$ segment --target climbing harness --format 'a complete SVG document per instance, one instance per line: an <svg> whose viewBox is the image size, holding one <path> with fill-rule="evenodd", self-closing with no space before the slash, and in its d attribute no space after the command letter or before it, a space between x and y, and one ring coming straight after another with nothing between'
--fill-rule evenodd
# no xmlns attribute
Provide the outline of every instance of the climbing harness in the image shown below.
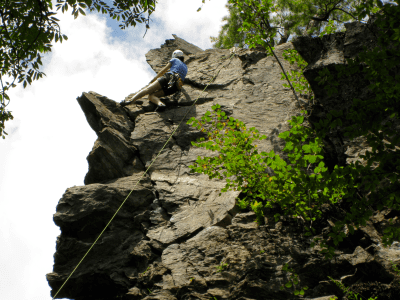
<svg viewBox="0 0 400 300"><path fill-rule="evenodd" d="M183 84L182 80L179 74L175 72L170 72L172 73L168 73L171 75L168 84L168 88L172 88L175 84L177 88L179 90L182 88Z"/></svg>
<svg viewBox="0 0 400 300"><path fill-rule="evenodd" d="M231 61L235 54L233 53L232 53L230 58L228 64L222 67L217 73L209 82L205 88L203 90L200 95L194 102L187 111L178 125L172 133L162 148L146 170L139 179L136 184L122 203L110 220L103 230L96 239L80 261L68 277L64 282L55 295L52 299L52 300L56 299L55 298L82 262L93 247L108 227L124 204L139 183L145 175L166 146L179 127L182 122L203 93L211 83L218 75L221 70L225 67L230 64Z"/></svg>
<svg viewBox="0 0 400 300"><path fill-rule="evenodd" d="M176 85L178 91L174 94L179 94L181 91L182 85L183 87L183 82L179 74L175 72L170 72L172 73L167 73L171 75L169 80L167 88L169 89L175 85ZM157 106L154 112L156 112L159 107L165 107L165 105L163 104Z"/></svg>

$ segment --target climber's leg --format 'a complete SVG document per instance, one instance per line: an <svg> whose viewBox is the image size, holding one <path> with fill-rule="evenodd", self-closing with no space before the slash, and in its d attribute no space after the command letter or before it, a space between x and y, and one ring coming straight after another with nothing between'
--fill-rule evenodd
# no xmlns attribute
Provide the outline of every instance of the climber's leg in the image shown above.
<svg viewBox="0 0 400 300"><path fill-rule="evenodd" d="M129 100L132 102L133 102L141 98L146 95L156 92L156 91L161 90L161 86L157 79L156 81L151 84L145 88L143 89L133 97Z"/></svg>
<svg viewBox="0 0 400 300"><path fill-rule="evenodd" d="M165 91L162 90L158 91L149 95L149 100L153 103L159 106L165 106L165 104L160 101L159 97L163 97L164 96L164 92Z"/></svg>

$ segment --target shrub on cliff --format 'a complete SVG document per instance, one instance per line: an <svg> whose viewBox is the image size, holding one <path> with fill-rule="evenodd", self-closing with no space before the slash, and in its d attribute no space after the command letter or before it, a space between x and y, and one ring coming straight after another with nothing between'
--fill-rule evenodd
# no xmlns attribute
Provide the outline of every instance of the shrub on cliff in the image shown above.
<svg viewBox="0 0 400 300"><path fill-rule="evenodd" d="M324 84L329 94L337 93L338 82L360 71L370 83L369 89L375 95L367 100L353 99L353 105L347 113L340 111L330 111L325 118L314 124L310 124L306 110L289 120L290 130L279 134L286 143L284 150L287 154L287 162L272 151L259 153L253 142L266 138L260 135L255 128L247 129L245 124L239 120L227 117L219 105L215 105L199 120L192 118L187 122L208 133L208 141L203 138L191 144L220 152L220 156L199 158L191 167L192 171L207 174L211 178L226 179L226 185L222 192L232 189L243 191L244 199L238 199L238 205L243 208L250 206L256 214L258 223L262 222L264 208L272 207L273 203L277 204L286 215L303 218L308 225L306 234L310 235L314 232L313 223L322 216L321 206L327 203L334 205L341 203L348 207L341 219L337 220L328 236L321 239L315 239L311 246L318 242L326 258L333 257L335 248L346 235L347 229L352 234L357 227L365 224L375 210L381 210L386 207L400 211L400 157L399 153L400 133L394 129L399 120L398 113L400 106L400 79L397 68L400 64L399 48L400 40L400 7L376 2L383 13L378 15L374 24L380 29L378 41L380 45L371 51L364 50L357 58L347 60L347 66L336 66L337 75L331 74L327 68L321 71L318 78L319 84ZM350 139L363 136L373 149L360 157L366 161L365 165L357 161L345 166L336 166L330 171L325 165L322 141L332 128L337 130ZM268 30L268 14L264 12L272 9L272 3L268 0L259 1L247 0L243 2L230 1L240 10L244 10L243 17L245 21L241 30L255 29L252 34L247 35L246 41L252 48L258 44L265 46L270 54L274 54L270 42L276 32ZM400 238L400 229L395 223L384 230L383 242L385 246ZM374 1L370 0L357 6L357 16L359 20L372 13ZM304 61L294 51L286 53L286 58L293 63L297 62L304 69ZM310 89L306 80L298 80L298 85L293 88L299 92ZM301 78L302 74L284 74L292 87L293 78ZM264 19L258 19L262 10ZM342 126L345 121L352 126ZM281 215L275 214L277 220Z"/></svg>

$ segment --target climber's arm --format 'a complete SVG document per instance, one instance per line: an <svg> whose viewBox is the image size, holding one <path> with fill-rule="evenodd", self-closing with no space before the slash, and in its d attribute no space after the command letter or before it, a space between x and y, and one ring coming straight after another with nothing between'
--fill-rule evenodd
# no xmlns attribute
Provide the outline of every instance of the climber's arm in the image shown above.
<svg viewBox="0 0 400 300"><path fill-rule="evenodd" d="M154 82L156 80L162 76L166 73L168 72L168 71L171 67L172 66L170 62L156 75L156 76L150 83Z"/></svg>

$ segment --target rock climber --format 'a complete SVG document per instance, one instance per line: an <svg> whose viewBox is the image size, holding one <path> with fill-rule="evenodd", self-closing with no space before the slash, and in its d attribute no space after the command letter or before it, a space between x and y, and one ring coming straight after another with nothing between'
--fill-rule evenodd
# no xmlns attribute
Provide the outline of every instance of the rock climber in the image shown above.
<svg viewBox="0 0 400 300"><path fill-rule="evenodd" d="M182 85L187 73L188 68L184 62L184 53L180 50L175 50L172 55L172 58L169 62L157 75L154 79L150 81L149 85L144 88L135 94L135 93L129 95L125 100L121 102L121 106L125 106L130 104L141 98L146 95L149 95L149 100L153 103L161 107L165 107L165 104L160 101L159 97L169 96L175 93L181 89Z"/></svg>

